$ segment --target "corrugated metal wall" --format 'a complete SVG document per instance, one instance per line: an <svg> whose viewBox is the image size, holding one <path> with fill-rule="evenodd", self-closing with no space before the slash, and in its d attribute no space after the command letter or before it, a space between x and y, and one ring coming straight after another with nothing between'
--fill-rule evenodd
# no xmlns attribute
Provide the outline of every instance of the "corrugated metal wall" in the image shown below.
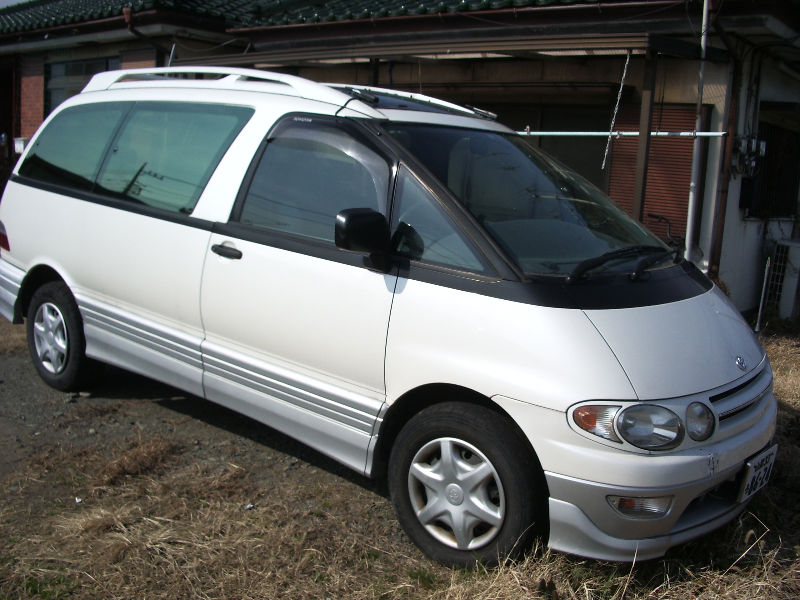
<svg viewBox="0 0 800 600"><path fill-rule="evenodd" d="M671 221L671 236L682 238L685 234L693 148L693 138L655 138L651 140L649 163L643 214L643 222L660 237L666 237L666 225L647 217L648 213L660 214ZM613 139L612 144L608 192L617 204L628 212L632 211L637 153L637 137ZM652 131L693 131L695 123L695 106L685 105L667 105L654 107ZM639 115L637 107L631 107L620 111L615 128L622 131L637 131L639 124Z"/></svg>

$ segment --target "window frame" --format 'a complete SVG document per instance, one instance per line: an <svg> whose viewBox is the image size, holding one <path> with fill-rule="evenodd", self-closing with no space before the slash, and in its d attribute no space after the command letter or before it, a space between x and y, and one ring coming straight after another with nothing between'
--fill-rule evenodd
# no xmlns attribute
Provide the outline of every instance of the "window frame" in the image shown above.
<svg viewBox="0 0 800 600"><path fill-rule="evenodd" d="M261 233L266 241L284 238L293 240L301 245L305 242L314 247L335 247L332 236L330 241L242 222L242 216L249 193L255 181L264 156L272 143L283 131L295 127L307 127L311 129L318 125L338 130L364 146L386 164L388 177L385 196L383 200L383 210L379 211L388 221L396 182L396 159L383 148L376 144L372 138L350 120L334 116L303 113L289 113L280 118L269 130L254 154L238 192L227 223L234 225L242 231L253 230L248 238L258 238ZM334 226L333 220L330 227Z"/></svg>
<svg viewBox="0 0 800 600"><path fill-rule="evenodd" d="M390 224L398 189L398 178L403 167L427 191L437 208L450 223L481 264L482 270L472 270L412 259L396 255L391 256L392 270L397 269L401 276L452 287L463 287L457 281L495 282L503 278L519 280L514 270L497 266L508 261L504 258L490 258L487 252L495 249L493 241L481 234L480 228L471 222L472 217L462 209L448 191L440 187L436 181L416 159L381 130L380 126L370 121L309 113L295 112L284 115L270 128L251 160L226 223L216 223L213 230L217 233L294 252L363 267L365 263L365 255L341 250L331 243L312 238L246 224L240 221L244 203L263 155L272 140L285 128L297 123L320 123L340 129L366 146L384 160L390 168L389 187L385 210L381 212Z"/></svg>

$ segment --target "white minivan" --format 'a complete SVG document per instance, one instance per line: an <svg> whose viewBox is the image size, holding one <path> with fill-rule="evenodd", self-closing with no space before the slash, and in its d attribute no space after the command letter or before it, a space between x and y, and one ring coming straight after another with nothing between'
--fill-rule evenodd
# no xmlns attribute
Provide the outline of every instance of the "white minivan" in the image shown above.
<svg viewBox="0 0 800 600"><path fill-rule="evenodd" d="M385 477L400 522L412 540L432 558L451 565L489 564L526 550L537 537L556 550L608 560L649 559L734 519L769 477L777 450L773 442L777 410L768 358L737 311L697 268L617 208L607 196L485 113L416 94L357 86L319 84L296 77L254 70L189 67L104 72L50 115L21 156L0 203L0 314L16 323L25 320L33 366L49 385L66 391L82 386L94 360L146 375L250 416L369 476Z"/></svg>

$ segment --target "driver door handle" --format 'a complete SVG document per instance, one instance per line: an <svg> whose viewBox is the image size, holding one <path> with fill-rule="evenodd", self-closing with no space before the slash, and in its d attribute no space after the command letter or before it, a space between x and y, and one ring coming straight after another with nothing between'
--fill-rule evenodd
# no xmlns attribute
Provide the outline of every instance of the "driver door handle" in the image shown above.
<svg viewBox="0 0 800 600"><path fill-rule="evenodd" d="M215 244L210 248L213 252L223 257L236 260L241 259L243 255L242 252L234 247L221 244Z"/></svg>

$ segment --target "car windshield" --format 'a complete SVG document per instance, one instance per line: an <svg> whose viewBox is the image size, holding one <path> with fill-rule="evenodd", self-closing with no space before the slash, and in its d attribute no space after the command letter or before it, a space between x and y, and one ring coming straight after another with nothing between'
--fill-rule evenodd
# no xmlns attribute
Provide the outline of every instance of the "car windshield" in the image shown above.
<svg viewBox="0 0 800 600"><path fill-rule="evenodd" d="M640 224L629 217L595 186L535 148L522 136L511 133L417 124L393 123L385 125L386 130L420 160L464 205L528 275L567 275L594 270L630 269L631 264L641 261L643 254L663 253L666 261L669 257L666 246ZM649 260L648 267L660 261Z"/></svg>

